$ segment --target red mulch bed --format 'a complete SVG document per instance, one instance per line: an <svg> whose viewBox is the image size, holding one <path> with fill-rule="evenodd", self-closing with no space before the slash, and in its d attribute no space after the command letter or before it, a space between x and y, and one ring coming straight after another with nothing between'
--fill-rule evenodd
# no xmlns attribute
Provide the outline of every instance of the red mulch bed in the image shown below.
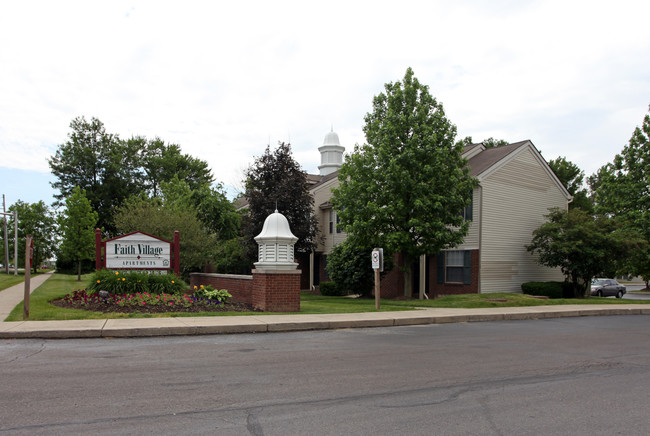
<svg viewBox="0 0 650 436"><path fill-rule="evenodd" d="M199 305L187 307L177 307L171 308L164 305L128 306L121 307L117 305L100 302L90 302L86 304L80 303L76 303L72 304L61 299L49 302L57 307L73 309L79 309L96 312L109 313L185 313L212 312L262 312L249 304L239 303L228 303L216 305Z"/></svg>

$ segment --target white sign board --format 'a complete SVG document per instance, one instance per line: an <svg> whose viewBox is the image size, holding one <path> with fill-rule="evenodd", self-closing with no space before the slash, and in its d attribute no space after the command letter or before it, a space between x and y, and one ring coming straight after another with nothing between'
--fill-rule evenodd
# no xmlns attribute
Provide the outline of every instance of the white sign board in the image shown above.
<svg viewBox="0 0 650 436"><path fill-rule="evenodd" d="M383 249L381 248L377 248L372 251L372 268L374 269L378 269L383 272Z"/></svg>
<svg viewBox="0 0 650 436"><path fill-rule="evenodd" d="M106 241L105 246L105 250L106 268L113 269L171 269L171 243L139 232L138 232L121 237Z"/></svg>

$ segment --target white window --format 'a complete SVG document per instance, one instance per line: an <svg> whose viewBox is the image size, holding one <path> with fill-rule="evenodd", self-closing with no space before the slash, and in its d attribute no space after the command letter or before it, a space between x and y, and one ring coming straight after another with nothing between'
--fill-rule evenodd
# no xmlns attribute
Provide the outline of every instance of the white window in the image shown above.
<svg viewBox="0 0 650 436"><path fill-rule="evenodd" d="M465 269L464 258L465 258L464 251L449 251L445 253L446 255L445 278L445 282L452 283L463 283L464 279L464 267Z"/></svg>

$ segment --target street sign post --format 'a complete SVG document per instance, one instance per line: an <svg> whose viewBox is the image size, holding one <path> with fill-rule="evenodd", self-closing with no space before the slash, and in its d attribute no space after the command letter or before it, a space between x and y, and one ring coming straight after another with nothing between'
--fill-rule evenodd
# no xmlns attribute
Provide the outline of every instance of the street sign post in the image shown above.
<svg viewBox="0 0 650 436"><path fill-rule="evenodd" d="M33 254L33 241L31 235L26 235L25 258L25 271L24 294L24 304L23 319L26 320L29 318L30 292L30 279L31 269Z"/></svg>
<svg viewBox="0 0 650 436"><path fill-rule="evenodd" d="M375 248L372 252L371 257L372 263L372 267L374 270L375 287L374 288L376 308L378 311L380 308L380 272L383 271L383 248Z"/></svg>

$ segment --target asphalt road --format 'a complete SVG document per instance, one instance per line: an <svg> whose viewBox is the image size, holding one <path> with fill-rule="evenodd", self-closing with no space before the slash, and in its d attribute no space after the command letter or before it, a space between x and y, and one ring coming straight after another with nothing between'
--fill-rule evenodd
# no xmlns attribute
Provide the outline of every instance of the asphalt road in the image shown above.
<svg viewBox="0 0 650 436"><path fill-rule="evenodd" d="M271 334L122 339L53 340L0 340L0 434L58 435L79 434L356 435L524 435L553 434L594 435L646 435L650 430L647 408L650 398L650 316L630 316L566 318L545 320L493 322Z"/></svg>
<svg viewBox="0 0 650 436"><path fill-rule="evenodd" d="M645 289L645 285L626 285L626 290L628 291L623 297L623 299L640 300L650 300L650 293L630 293L630 291L639 291Z"/></svg>

